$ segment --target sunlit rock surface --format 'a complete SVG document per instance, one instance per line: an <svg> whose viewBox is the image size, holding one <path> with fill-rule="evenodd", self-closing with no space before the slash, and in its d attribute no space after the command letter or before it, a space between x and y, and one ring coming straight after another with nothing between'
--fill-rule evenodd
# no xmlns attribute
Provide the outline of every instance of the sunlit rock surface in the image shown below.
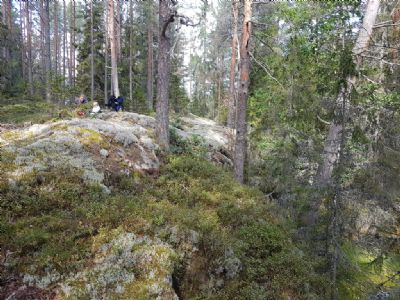
<svg viewBox="0 0 400 300"><path fill-rule="evenodd" d="M103 184L105 172L130 174L136 172L151 174L158 172L160 164L157 154L159 147L155 140L155 119L151 117L134 113L109 113L100 114L97 118L79 118L44 124L36 124L22 128L15 128L0 132L0 145L7 151L15 155L15 168L10 175L10 179L17 179L27 173L35 171L43 171L51 168L68 167L81 171L81 177L86 182ZM230 130L211 121L191 115L190 116L179 119L183 127L174 129L182 139L189 139L195 136L201 138L208 150L208 158L219 163L232 165L229 153Z"/></svg>

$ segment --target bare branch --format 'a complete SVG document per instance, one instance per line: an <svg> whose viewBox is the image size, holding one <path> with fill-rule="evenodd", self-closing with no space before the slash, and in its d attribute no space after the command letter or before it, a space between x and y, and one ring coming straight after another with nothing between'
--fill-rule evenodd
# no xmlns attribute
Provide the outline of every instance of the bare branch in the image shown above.
<svg viewBox="0 0 400 300"><path fill-rule="evenodd" d="M323 119L318 115L317 114L317 119L321 122L327 125L331 125L331 122L329 122Z"/></svg>
<svg viewBox="0 0 400 300"><path fill-rule="evenodd" d="M275 81L284 89L286 88L273 76L272 75L265 65L264 65L256 59L252 53L250 51L249 54L253 61L254 60L268 75Z"/></svg>
<svg viewBox="0 0 400 300"><path fill-rule="evenodd" d="M382 59L384 58L377 57L366 55L359 55L362 57L368 58L381 61L382 62L389 65L393 65L400 66L400 64L398 63L389 62L389 61Z"/></svg>
<svg viewBox="0 0 400 300"><path fill-rule="evenodd" d="M389 24L387 23L377 24L373 26L374 29L379 28L386 27L399 26L400 24L400 22L396 23L389 23Z"/></svg>

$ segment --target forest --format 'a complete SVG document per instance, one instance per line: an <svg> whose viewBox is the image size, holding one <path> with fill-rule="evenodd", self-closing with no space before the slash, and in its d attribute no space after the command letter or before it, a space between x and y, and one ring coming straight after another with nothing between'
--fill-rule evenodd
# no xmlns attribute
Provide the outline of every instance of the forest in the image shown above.
<svg viewBox="0 0 400 300"><path fill-rule="evenodd" d="M119 299L194 300L337 299L400 300L400 0L282 1L260 0L0 0L0 299Z"/></svg>

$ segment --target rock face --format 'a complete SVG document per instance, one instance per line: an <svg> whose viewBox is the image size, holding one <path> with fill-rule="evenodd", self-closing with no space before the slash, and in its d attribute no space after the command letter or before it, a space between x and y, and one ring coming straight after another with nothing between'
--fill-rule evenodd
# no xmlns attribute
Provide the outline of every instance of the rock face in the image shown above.
<svg viewBox="0 0 400 300"><path fill-rule="evenodd" d="M233 144L234 132L230 129L226 127L218 125L217 123L211 120L198 117L190 113L187 117L183 117L178 120L180 124L179 126L180 130L177 132L183 137L196 135L204 137L205 141L207 145L216 149L228 151L229 149L229 145Z"/></svg>
<svg viewBox="0 0 400 300"><path fill-rule="evenodd" d="M5 150L15 155L15 169L9 174L11 180L17 179L27 173L37 171L42 171L52 168L67 167L82 172L81 177L85 182L103 184L105 172L129 174L133 172L150 173L158 172L160 164L156 154L159 148L154 138L155 119L151 117L132 113L105 113L96 118L90 118L66 120L53 123L37 124L27 127L0 132L0 144ZM226 155L229 151L229 129L218 125L212 121L192 116L190 117L182 118L183 129L176 129L181 138L189 139L195 136L202 136L210 154L209 158L222 163L232 164L230 160Z"/></svg>

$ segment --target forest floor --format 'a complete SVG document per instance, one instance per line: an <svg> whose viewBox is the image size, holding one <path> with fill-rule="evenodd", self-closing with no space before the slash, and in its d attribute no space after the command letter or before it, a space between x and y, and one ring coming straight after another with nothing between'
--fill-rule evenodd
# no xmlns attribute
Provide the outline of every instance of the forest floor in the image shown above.
<svg viewBox="0 0 400 300"><path fill-rule="evenodd" d="M77 109L61 109L41 103L12 105L4 108L0 114L0 299L301 299L327 299L329 289L329 273L321 272L326 266L326 258L314 255L302 241L294 238L299 227L294 220L287 217L288 213L258 190L235 182L231 174L231 131L209 120L190 115L172 119L171 150L168 155L160 153L154 139L154 118L132 113L104 113L96 117L76 118ZM400 267L400 260L391 253L377 265L368 263L376 257L348 242L344 249L352 267L345 274L343 283L349 299L362 299L366 291L351 290L351 282L357 281L354 290L372 280L381 282ZM365 206L355 206L354 210L366 210ZM382 218L391 216L382 212ZM388 289L396 285L389 282Z"/></svg>

